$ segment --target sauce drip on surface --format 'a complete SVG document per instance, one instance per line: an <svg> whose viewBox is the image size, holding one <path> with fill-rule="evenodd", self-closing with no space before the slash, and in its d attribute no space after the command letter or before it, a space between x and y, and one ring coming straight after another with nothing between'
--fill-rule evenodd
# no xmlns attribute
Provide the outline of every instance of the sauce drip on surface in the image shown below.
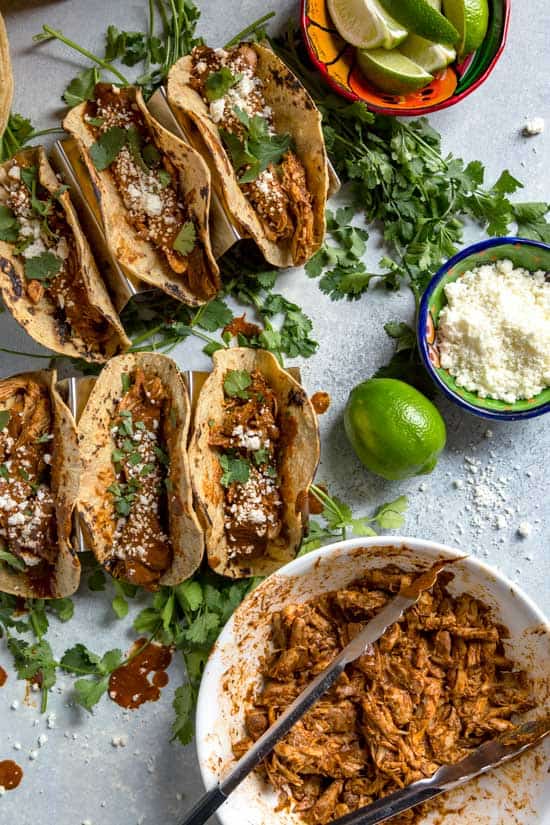
<svg viewBox="0 0 550 825"><path fill-rule="evenodd" d="M1 667L0 668L0 687L4 686L7 680L8 676L5 670Z"/></svg>
<svg viewBox="0 0 550 825"><path fill-rule="evenodd" d="M157 701L160 697L161 688L165 687L169 680L166 670L170 664L172 658L172 654L169 648L151 642L145 647L147 640L143 638L136 641L129 652L129 657L137 653L130 662L116 669L111 675L109 682L109 697L122 708L135 709L146 702L151 701Z"/></svg>
<svg viewBox="0 0 550 825"><path fill-rule="evenodd" d="M0 785L6 790L12 790L18 787L23 777L23 771L19 765L11 760L7 760L3 761L0 761Z"/></svg>
<svg viewBox="0 0 550 825"><path fill-rule="evenodd" d="M327 411L330 405L331 401L329 394L323 391L319 391L312 395L310 399L315 411L318 415L322 415Z"/></svg>

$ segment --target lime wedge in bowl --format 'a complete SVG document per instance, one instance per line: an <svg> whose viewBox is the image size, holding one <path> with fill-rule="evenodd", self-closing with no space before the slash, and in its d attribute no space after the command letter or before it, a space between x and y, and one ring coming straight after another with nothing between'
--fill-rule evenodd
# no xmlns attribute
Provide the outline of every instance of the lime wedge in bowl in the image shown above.
<svg viewBox="0 0 550 825"><path fill-rule="evenodd" d="M451 64L456 58L456 53L454 48L441 44L437 44L420 37L417 35L412 34L399 46L399 51L415 63L431 74L435 74L441 71Z"/></svg>
<svg viewBox="0 0 550 825"><path fill-rule="evenodd" d="M457 49L459 57L463 57L477 50L481 45L487 33L489 16L488 0L443 0L444 13L459 33L459 38Z"/></svg>
<svg viewBox="0 0 550 825"><path fill-rule="evenodd" d="M381 4L390 15L411 32L433 42L454 46L460 37L454 25L428 0L381 0Z"/></svg>
<svg viewBox="0 0 550 825"><path fill-rule="evenodd" d="M351 45L362 48L379 48L392 49L399 45L407 36L408 31L389 15L378 0L328 0L328 9L333 22L340 36Z"/></svg>
<svg viewBox="0 0 550 825"><path fill-rule="evenodd" d="M389 51L382 49L367 50L357 49L357 59L360 70L369 81L379 89L390 94L406 94L417 90L427 85L434 78L431 74L397 50Z"/></svg>

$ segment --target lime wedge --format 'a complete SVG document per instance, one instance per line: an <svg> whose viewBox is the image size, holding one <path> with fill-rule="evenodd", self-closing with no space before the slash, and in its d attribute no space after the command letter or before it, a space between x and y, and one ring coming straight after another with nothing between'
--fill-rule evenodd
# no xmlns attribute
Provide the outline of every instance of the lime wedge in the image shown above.
<svg viewBox="0 0 550 825"><path fill-rule="evenodd" d="M459 57L463 57L471 53L480 47L487 33L489 14L488 4L487 0L443 0L443 8L445 14L459 33L459 38L457 49Z"/></svg>
<svg viewBox="0 0 550 825"><path fill-rule="evenodd" d="M425 86L433 79L432 75L398 51L387 51L383 49L367 50L357 49L357 56L358 64L365 77L379 89L390 94L406 94L417 90Z"/></svg>
<svg viewBox="0 0 550 825"><path fill-rule="evenodd" d="M394 20L384 9L378 0L328 0L328 9L333 22L338 32L342 38L352 45L363 48L379 48L392 49L401 43L406 37L408 33L406 29Z"/></svg>
<svg viewBox="0 0 550 825"><path fill-rule="evenodd" d="M391 15L409 31L433 42L454 46L459 38L458 31L450 21L427 0L381 0L382 5L385 9Z"/></svg>
<svg viewBox="0 0 550 825"><path fill-rule="evenodd" d="M456 51L451 47L440 44L433 43L412 33L399 47L399 51L426 71L433 74L441 71L453 62L456 58Z"/></svg>

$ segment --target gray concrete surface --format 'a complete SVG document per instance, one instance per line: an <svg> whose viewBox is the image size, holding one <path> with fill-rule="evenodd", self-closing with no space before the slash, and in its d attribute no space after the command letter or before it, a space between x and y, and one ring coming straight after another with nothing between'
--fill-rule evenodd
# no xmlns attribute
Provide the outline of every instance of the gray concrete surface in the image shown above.
<svg viewBox="0 0 550 825"><path fill-rule="evenodd" d="M315 357L301 364L305 384L309 391L324 389L332 395L332 407L321 420L323 450L319 478L360 513L371 513L379 504L404 492L411 501L403 533L454 544L481 557L517 582L547 611L550 597L547 463L550 453L550 418L490 426L440 401L448 426L448 446L432 476L397 484L384 482L366 473L351 452L342 430L341 415L349 390L387 360L392 348L382 325L392 319L413 320L413 301L407 289L395 294L374 291L355 303L332 303L297 269L281 276L281 291L309 309L321 347ZM26 774L19 789L0 798L0 823L12 825L82 825L169 825L176 822L201 789L194 749L169 744L172 691L184 676L179 663L170 668L171 681L160 702L127 714L105 700L92 716L72 705L67 679L51 694L50 707L58 716L52 730L33 704L24 704L25 686L10 673L6 686L0 690L0 759L15 758ZM550 19L546 0L532 0L514 4L509 42L499 66L483 88L456 107L431 117L431 123L443 133L445 148L469 160L479 157L485 164L490 182L506 167L525 183L525 200L549 199L550 113L548 88ZM100 47L101 34L110 22L127 29L143 27L146 3L99 0L59 0L55 2L0 0L12 43L16 83L15 109L32 118L39 129L55 125L63 111L60 95L79 64L75 56L56 42L33 47L31 38L46 21L94 50ZM84 585L76 599L76 618L66 627L52 622L52 641L58 654L78 640L99 651L130 644L129 621L117 623L109 614L108 599L101 594L90 594ZM264 3L259 0L203 0L201 30L211 44L220 44L270 8L276 8L281 23L298 8L293 2ZM0 316L0 346L37 354L40 350L5 313ZM189 341L172 353L182 368L205 368L208 362L195 341ZM522 125L532 116L547 117L547 133L529 140L520 136ZM41 363L25 357L0 355L1 376ZM368 260L374 267L380 256L379 238L373 232L369 245ZM532 525L532 535L522 540L516 530L523 520ZM127 748L112 747L112 736L128 736ZM9 669L9 658L0 643L0 663ZM38 749L37 737L46 732L48 743ZM471 228L468 240L482 237L476 228ZM37 749L37 759L29 761L29 751Z"/></svg>

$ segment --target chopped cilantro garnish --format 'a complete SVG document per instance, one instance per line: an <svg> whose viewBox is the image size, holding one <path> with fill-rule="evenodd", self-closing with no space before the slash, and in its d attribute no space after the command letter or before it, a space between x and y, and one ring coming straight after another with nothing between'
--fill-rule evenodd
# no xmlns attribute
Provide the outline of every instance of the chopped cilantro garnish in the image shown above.
<svg viewBox="0 0 550 825"><path fill-rule="evenodd" d="M131 378L129 374L125 373L124 372L121 376L122 391L124 395L125 394L130 390L131 384Z"/></svg>
<svg viewBox="0 0 550 825"><path fill-rule="evenodd" d="M53 439L53 435L48 433L46 433L37 438L35 443L37 444L41 444L46 443L52 440Z"/></svg>
<svg viewBox="0 0 550 825"><path fill-rule="evenodd" d="M158 172L158 176L161 186L163 189L170 185L172 179L170 173L164 169L160 169Z"/></svg>
<svg viewBox="0 0 550 825"><path fill-rule="evenodd" d="M219 462L223 472L220 482L224 487L229 487L232 482L243 484L249 480L250 472L250 466L247 460L240 458L235 458L229 455L224 454L219 457Z"/></svg>
<svg viewBox="0 0 550 825"><path fill-rule="evenodd" d="M257 466L267 463L269 456L268 450L265 448L261 448L254 452L253 455L254 461Z"/></svg>
<svg viewBox="0 0 550 825"><path fill-rule="evenodd" d="M26 260L25 265L25 277L29 280L48 281L59 273L62 263L61 259L51 252L47 251L40 255Z"/></svg>
<svg viewBox="0 0 550 825"><path fill-rule="evenodd" d="M6 464L1 464L0 467L0 477L4 478L5 480L9 479L9 472L7 467Z"/></svg>
<svg viewBox="0 0 550 825"><path fill-rule="evenodd" d="M223 384L225 394L230 397L237 397L243 399L247 399L251 396L247 389L252 384L252 379L250 373L244 370L228 370L225 376Z"/></svg>
<svg viewBox="0 0 550 825"><path fill-rule="evenodd" d="M138 452L134 452L129 455L128 460L128 461L131 466L137 466L141 461L142 460L140 455Z"/></svg>
<svg viewBox="0 0 550 825"><path fill-rule="evenodd" d="M24 571L26 568L25 562L20 558L14 555L8 551L0 548L0 562L4 563L8 566L17 571Z"/></svg>
<svg viewBox="0 0 550 825"><path fill-rule="evenodd" d="M12 210L0 203L0 241L11 243L15 243L18 239L19 235L19 223Z"/></svg>
<svg viewBox="0 0 550 825"><path fill-rule="evenodd" d="M10 420L11 414L9 410L0 410L0 431L4 430L8 424Z"/></svg>
<svg viewBox="0 0 550 825"><path fill-rule="evenodd" d="M143 148L142 152L142 156L144 161L148 168L152 169L160 165L162 157L159 151L156 146L152 143L147 143Z"/></svg>
<svg viewBox="0 0 550 825"><path fill-rule="evenodd" d="M29 474L25 468L21 467L18 470L20 477L25 481L29 481L30 477Z"/></svg>
<svg viewBox="0 0 550 825"><path fill-rule="evenodd" d="M255 115L251 117L241 109L236 106L235 114L243 125L246 134L242 140L237 136L222 129L220 131L230 153L235 171L240 174L240 183L253 182L271 164L277 165L292 146L292 137L288 134L270 134L268 120L260 115Z"/></svg>
<svg viewBox="0 0 550 825"><path fill-rule="evenodd" d="M235 76L227 67L223 67L219 70L211 73L208 77L205 84L206 96L211 101L221 98L235 85L242 79L242 74L238 72Z"/></svg>
<svg viewBox="0 0 550 825"><path fill-rule="evenodd" d="M185 256L189 254L194 248L196 241L196 231L194 223L191 221L186 221L179 231L173 243L173 249Z"/></svg>
<svg viewBox="0 0 550 825"><path fill-rule="evenodd" d="M165 466L168 466L170 462L169 457L165 451L156 445L155 444L154 449L155 454L159 460L160 463Z"/></svg>
<svg viewBox="0 0 550 825"><path fill-rule="evenodd" d="M98 139L90 148L90 154L95 168L100 171L107 169L115 159L126 143L128 138L127 130L117 126L113 126L103 133Z"/></svg>
<svg viewBox="0 0 550 825"><path fill-rule="evenodd" d="M115 463L119 463L124 459L125 455L120 449L116 448L112 451L111 457L114 464Z"/></svg>
<svg viewBox="0 0 550 825"><path fill-rule="evenodd" d="M140 475L144 477L148 476L149 475L153 472L155 468L154 464L149 463L143 465Z"/></svg>

